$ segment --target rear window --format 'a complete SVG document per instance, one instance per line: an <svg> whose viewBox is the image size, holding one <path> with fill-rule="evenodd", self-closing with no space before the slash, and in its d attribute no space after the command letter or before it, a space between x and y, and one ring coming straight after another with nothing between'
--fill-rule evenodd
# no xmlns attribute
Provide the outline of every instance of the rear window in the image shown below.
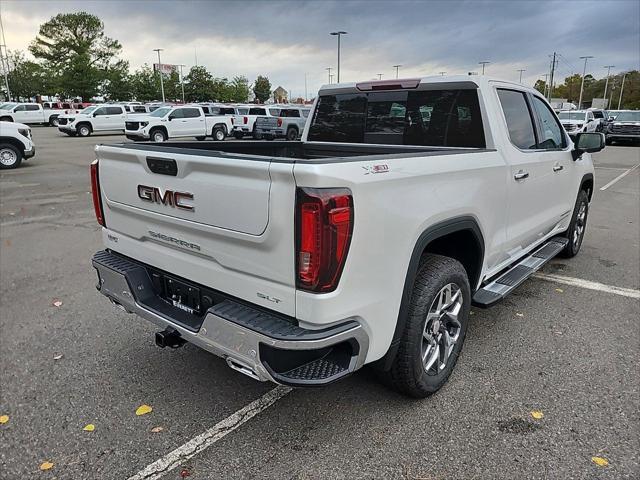
<svg viewBox="0 0 640 480"><path fill-rule="evenodd" d="M272 116L279 116L280 112L280 110L278 109L269 109L269 114Z"/></svg>
<svg viewBox="0 0 640 480"><path fill-rule="evenodd" d="M320 96L307 139L315 141L433 146L472 147L482 148L486 146L477 90L430 90L413 92L401 91L330 95Z"/></svg>
<svg viewBox="0 0 640 480"><path fill-rule="evenodd" d="M248 113L250 114L248 115L266 115L267 113L265 108L250 108Z"/></svg>
<svg viewBox="0 0 640 480"><path fill-rule="evenodd" d="M219 111L219 115L234 115L235 113L235 112L234 108L220 108Z"/></svg>
<svg viewBox="0 0 640 480"><path fill-rule="evenodd" d="M122 108L123 107L107 107L107 115L116 115L121 114L123 113Z"/></svg>
<svg viewBox="0 0 640 480"><path fill-rule="evenodd" d="M237 110L239 115L247 115L248 113L248 109L246 108L238 108Z"/></svg>
<svg viewBox="0 0 640 480"><path fill-rule="evenodd" d="M196 108L184 108L183 110L182 108L183 114L183 118L196 118L201 116L200 110Z"/></svg>
<svg viewBox="0 0 640 480"><path fill-rule="evenodd" d="M282 109L279 116L284 117L288 117L299 118L300 114L299 110L293 109Z"/></svg>

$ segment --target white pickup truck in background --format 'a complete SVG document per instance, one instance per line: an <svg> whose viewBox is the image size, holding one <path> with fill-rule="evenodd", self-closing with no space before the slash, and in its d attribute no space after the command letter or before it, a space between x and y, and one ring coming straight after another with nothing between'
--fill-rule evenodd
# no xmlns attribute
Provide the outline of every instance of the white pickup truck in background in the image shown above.
<svg viewBox="0 0 640 480"><path fill-rule="evenodd" d="M241 139L247 136L251 136L255 139L261 139L260 135L255 129L257 117L277 117L280 110L280 106L276 104L267 106L261 105L250 106L246 114L238 114L233 117L233 134L236 139Z"/></svg>
<svg viewBox="0 0 640 480"><path fill-rule="evenodd" d="M199 140L205 140L207 136L211 136L214 140L223 141L232 129L232 116L224 115L211 116L205 114L201 106L197 105L182 105L162 107L147 115L139 116L126 122L125 134L128 139L136 141L149 140L156 142L163 142L171 138L194 137Z"/></svg>
<svg viewBox="0 0 640 480"><path fill-rule="evenodd" d="M310 112L310 107L289 106L285 106L278 109L277 116L270 116L258 117L255 124L256 126L255 131L258 137L268 140L272 140L276 138L285 138L290 141L296 140L300 136L303 131Z"/></svg>
<svg viewBox="0 0 640 480"><path fill-rule="evenodd" d="M127 112L124 105L105 104L87 107L77 114L69 114L61 115L58 119L58 129L62 132L70 136L75 136L86 137L96 132L113 131L124 131Z"/></svg>
<svg viewBox="0 0 640 480"><path fill-rule="evenodd" d="M584 237L594 182L594 169L590 154L604 148L603 133L579 133L573 144L542 94L521 84L480 76L442 76L426 78L325 85L320 91L300 141L142 144L98 145L91 171L94 206L106 249L93 256L98 290L118 307L157 324L156 343L162 347L192 343L224 358L230 367L253 378L293 386L324 386L371 363L388 384L407 395L421 398L438 390L450 375L466 338L471 304L486 308L501 300L558 253L571 258L579 252Z"/></svg>
<svg viewBox="0 0 640 480"><path fill-rule="evenodd" d="M58 117L63 113L59 110L44 109L42 105L38 103L15 103L9 102L3 104L0 110L0 121L9 122L14 122L32 125L35 124L57 126L58 122Z"/></svg>

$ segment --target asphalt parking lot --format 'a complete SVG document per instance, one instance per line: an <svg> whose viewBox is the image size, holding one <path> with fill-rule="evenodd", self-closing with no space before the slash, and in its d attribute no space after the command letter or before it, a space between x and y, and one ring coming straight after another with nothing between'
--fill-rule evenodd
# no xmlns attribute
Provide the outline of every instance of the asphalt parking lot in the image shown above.
<svg viewBox="0 0 640 480"><path fill-rule="evenodd" d="M188 442L206 431L208 448L187 459L177 456L178 466L161 476L167 479L322 479L331 478L464 479L616 479L640 477L640 300L640 167L611 183L640 162L639 146L613 146L596 155L596 187L586 237L580 255L572 260L556 259L544 268L542 276L529 280L504 302L490 310L474 310L464 350L448 384L437 394L423 401L409 400L381 386L368 369L321 390L290 390L254 381L229 369L224 361L191 345L175 350L156 348L153 325L115 309L94 288L95 276L90 259L102 246L89 195L89 168L95 143L122 142L122 135L67 138L52 128L33 128L38 154L19 169L0 173L0 414L10 417L0 428L0 477L10 479L42 478L93 479L162 478L145 469L175 450L189 457ZM152 407L152 412L137 417L135 409L144 404ZM591 457L605 458L609 465L599 467ZM43 461L54 464L48 471L39 470ZM95 426L93 431L82 430L88 423Z"/></svg>

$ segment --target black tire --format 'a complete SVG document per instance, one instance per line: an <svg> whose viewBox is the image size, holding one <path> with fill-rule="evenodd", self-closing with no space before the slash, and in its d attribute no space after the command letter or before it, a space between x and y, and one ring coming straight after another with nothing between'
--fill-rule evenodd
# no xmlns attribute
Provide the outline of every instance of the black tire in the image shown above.
<svg viewBox="0 0 640 480"><path fill-rule="evenodd" d="M84 123L77 126L76 129L77 135L81 137L87 137L91 135L91 128L88 124Z"/></svg>
<svg viewBox="0 0 640 480"><path fill-rule="evenodd" d="M206 140L206 136L197 136L199 137L195 137L197 141L202 141Z"/></svg>
<svg viewBox="0 0 640 480"><path fill-rule="evenodd" d="M292 127L288 129L286 135L286 140L290 141L294 141L297 139L298 135L298 130L295 128Z"/></svg>
<svg viewBox="0 0 640 480"><path fill-rule="evenodd" d="M216 141L224 141L226 136L226 133L224 128L220 127L214 127L213 131L212 132L212 138Z"/></svg>
<svg viewBox="0 0 640 480"><path fill-rule="evenodd" d="M67 135L71 137L75 137L78 135L74 132L65 132L66 134Z"/></svg>
<svg viewBox="0 0 640 480"><path fill-rule="evenodd" d="M241 132L234 132L234 137L238 140L242 140L244 138L244 134Z"/></svg>
<svg viewBox="0 0 640 480"><path fill-rule="evenodd" d="M565 258L571 258L575 256L579 253L584 237L586 230L589 208L589 200L587 192L585 190L581 190L578 194L571 220L569 227L564 236L570 241L565 248L559 255Z"/></svg>
<svg viewBox="0 0 640 480"><path fill-rule="evenodd" d="M275 138L273 134L263 134L262 137L263 138L266 140L271 141L275 140L273 139Z"/></svg>
<svg viewBox="0 0 640 480"><path fill-rule="evenodd" d="M20 149L13 145L8 143L2 143L0 146L0 169L13 169L19 167L23 159L23 153Z"/></svg>
<svg viewBox="0 0 640 480"><path fill-rule="evenodd" d="M608 138L605 139L605 143L608 147L609 146L613 144L613 140Z"/></svg>
<svg viewBox="0 0 640 480"><path fill-rule="evenodd" d="M252 133L252 137L256 140L261 140L263 137L262 133L258 132L255 126L255 124Z"/></svg>
<svg viewBox="0 0 640 480"><path fill-rule="evenodd" d="M56 127L58 127L59 123L58 120L58 116L53 116L55 117L50 117L49 124L49 126Z"/></svg>
<svg viewBox="0 0 640 480"><path fill-rule="evenodd" d="M13 122L13 119L10 117L0 117L0 121L11 122Z"/></svg>
<svg viewBox="0 0 640 480"><path fill-rule="evenodd" d="M150 141L154 142L159 143L165 142L167 139L167 135L162 128L153 128L149 133L150 137Z"/></svg>
<svg viewBox="0 0 640 480"><path fill-rule="evenodd" d="M439 390L447 380L456 363L466 336L471 300L469 281L464 267L455 259L433 254L428 254L423 257L414 283L403 333L401 337L398 351L390 370L383 373L387 384L403 394L416 398L423 398L432 394ZM424 341L425 327L429 335L435 329L439 332L448 327L444 324L452 318L444 314L437 318L437 323L432 319L428 321L427 316L439 300L441 292L448 288L453 291L452 285L456 286L461 304L457 308L457 337L448 357L441 369L438 360L433 371L433 363L428 372L423 355L426 351ZM432 350L432 355L425 355L425 359L434 358L441 359L436 350Z"/></svg>

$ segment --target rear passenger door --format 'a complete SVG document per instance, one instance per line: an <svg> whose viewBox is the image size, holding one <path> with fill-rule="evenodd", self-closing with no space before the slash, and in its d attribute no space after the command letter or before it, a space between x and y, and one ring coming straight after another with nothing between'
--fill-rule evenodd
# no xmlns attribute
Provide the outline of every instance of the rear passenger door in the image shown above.
<svg viewBox="0 0 640 480"><path fill-rule="evenodd" d="M520 257L521 251L530 247L553 229L560 219L558 208L559 197L554 169L557 158L540 147L538 135L538 120L529 94L523 91L507 88L498 88L497 92L508 136L504 144L504 153L510 167L508 179L507 236L508 254L515 258Z"/></svg>
<svg viewBox="0 0 640 480"><path fill-rule="evenodd" d="M106 107L107 113L105 119L106 129L111 130L124 130L125 126L125 119L126 115L123 106L110 106Z"/></svg>
<svg viewBox="0 0 640 480"><path fill-rule="evenodd" d="M184 136L201 136L206 135L205 117L204 116L199 108L191 107L187 108L183 108L183 117L182 122L184 126Z"/></svg>

